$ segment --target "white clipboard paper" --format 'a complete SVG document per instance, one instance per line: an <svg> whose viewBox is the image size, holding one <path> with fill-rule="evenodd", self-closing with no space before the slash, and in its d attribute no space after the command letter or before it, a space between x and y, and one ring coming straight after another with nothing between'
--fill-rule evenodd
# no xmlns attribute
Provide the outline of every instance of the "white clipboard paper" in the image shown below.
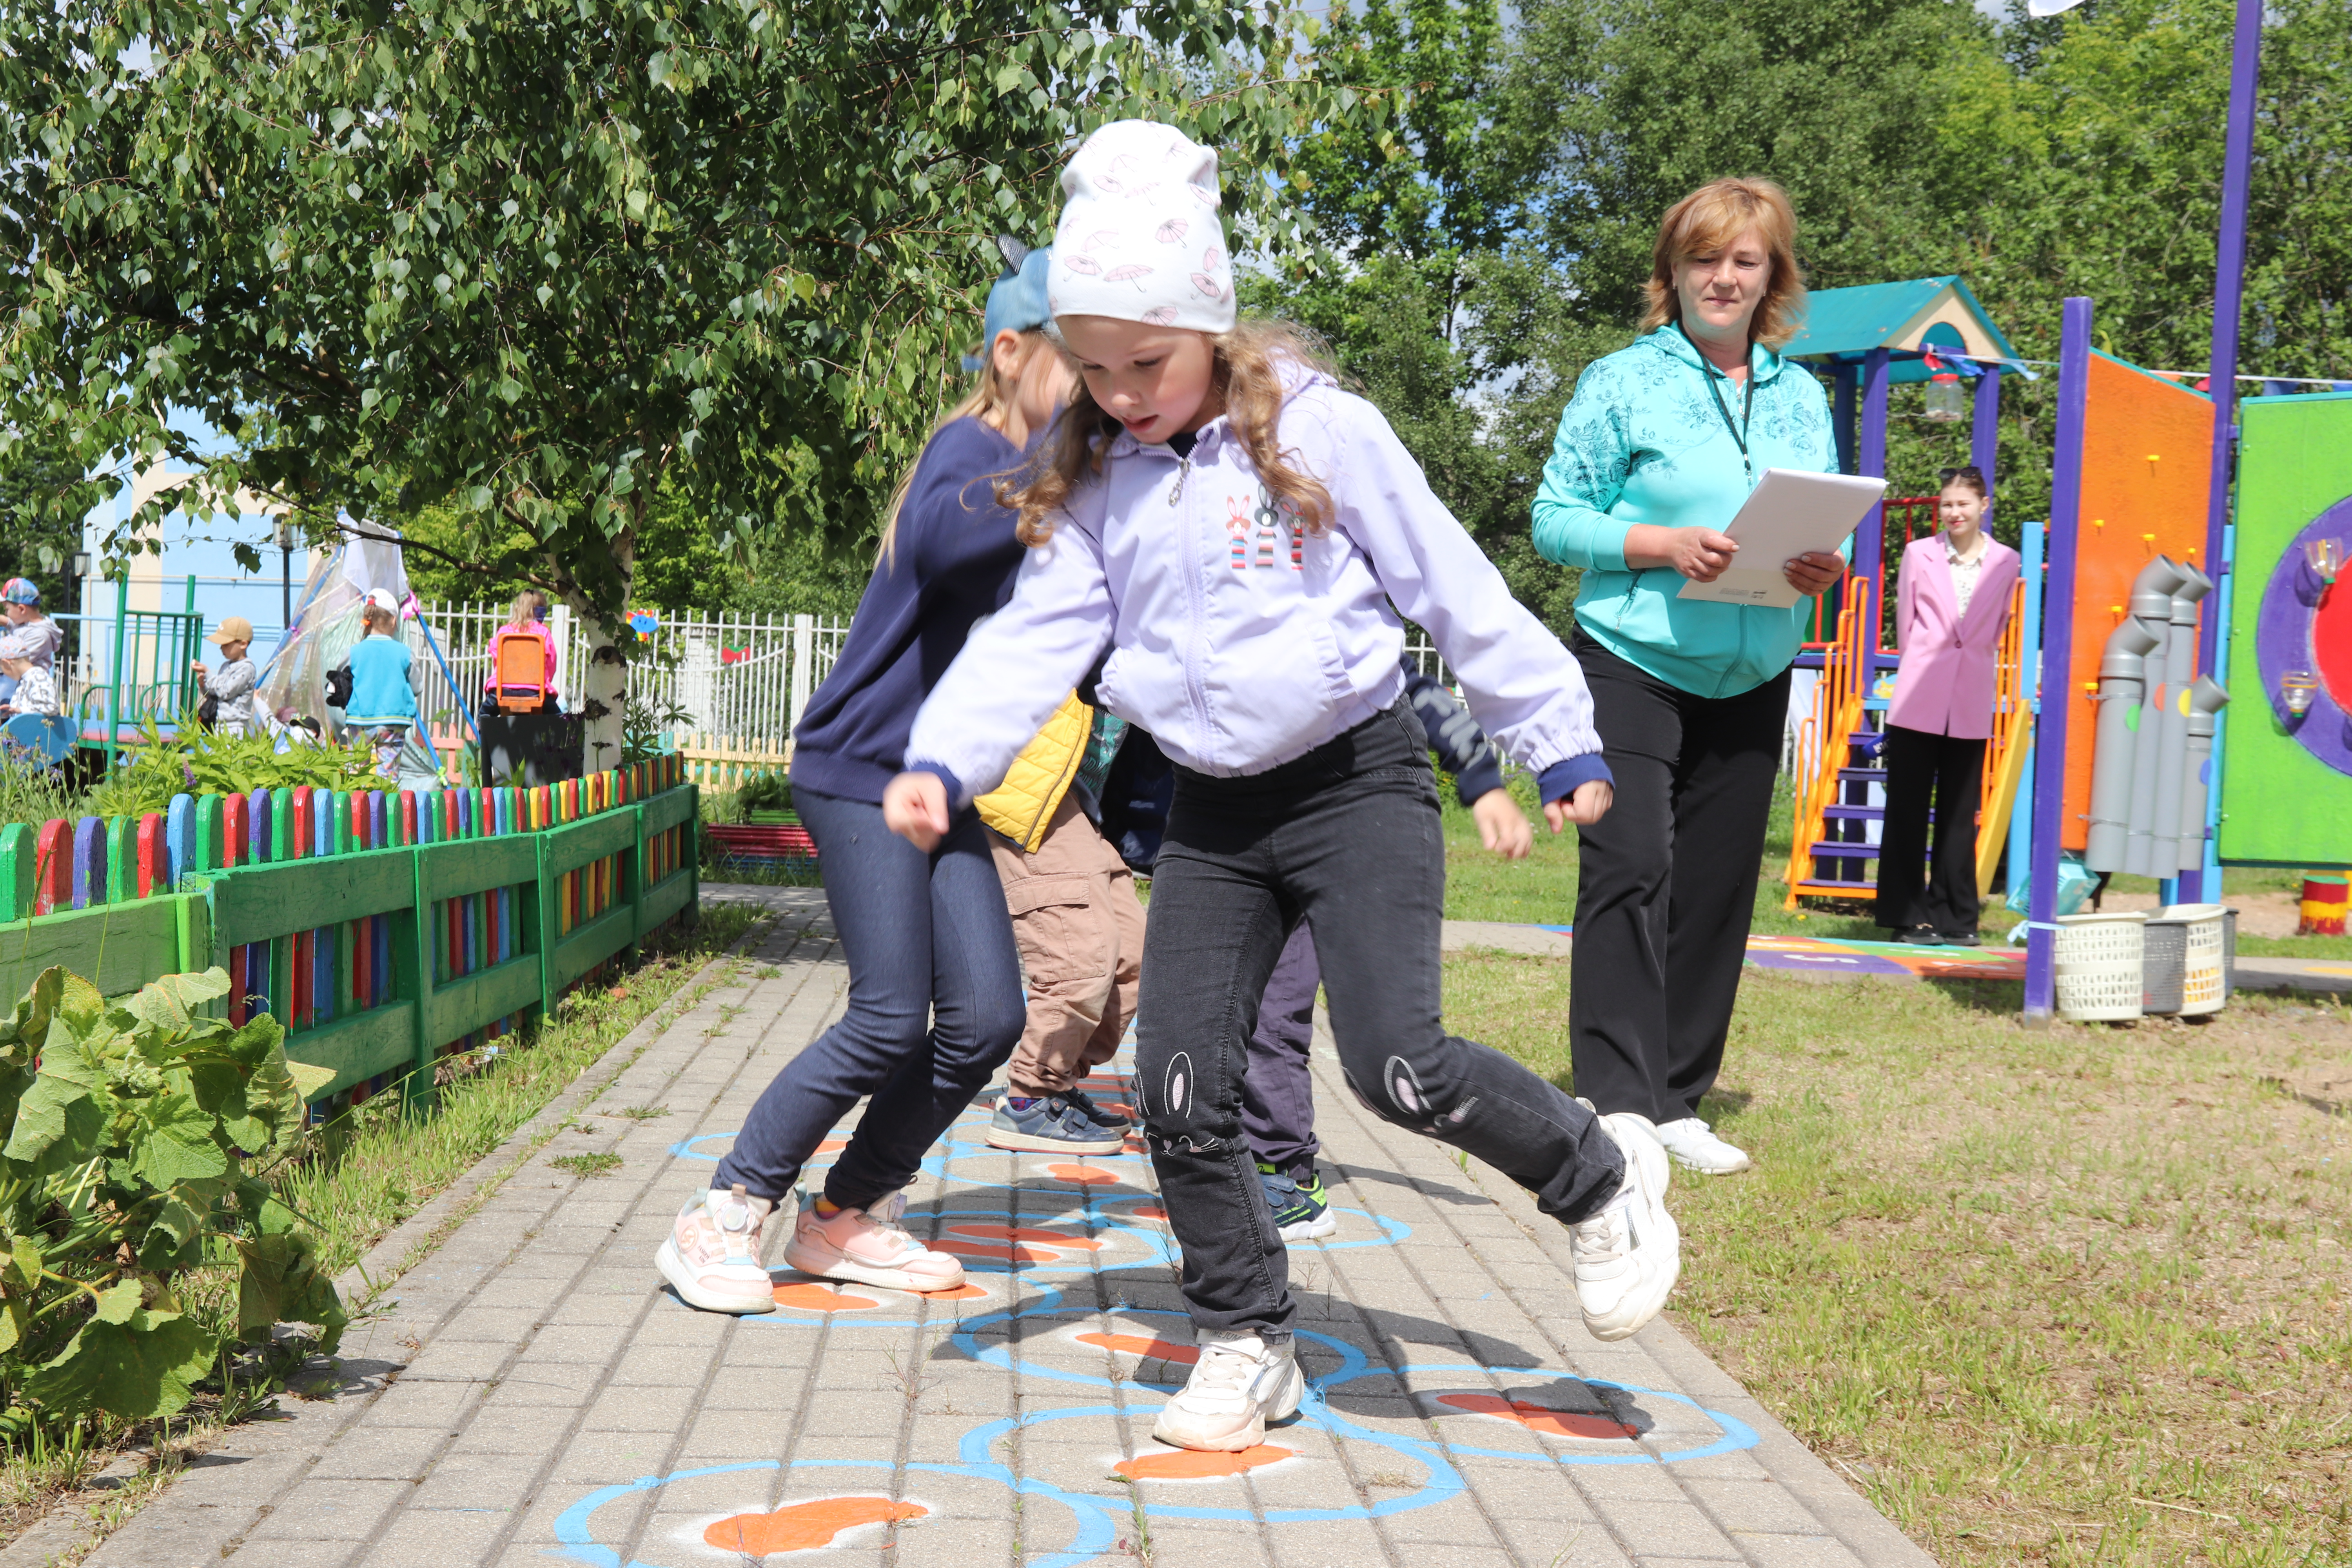
<svg viewBox="0 0 2352 1568"><path fill-rule="evenodd" d="M1781 568L1788 560L1810 552L1834 552L1856 529L1870 508L1880 500L1888 484L1882 479L1769 468L1724 531L1741 547L1731 566L1711 584L1685 579L1677 596L1683 599L1778 608L1793 608L1801 596L1786 580Z"/></svg>

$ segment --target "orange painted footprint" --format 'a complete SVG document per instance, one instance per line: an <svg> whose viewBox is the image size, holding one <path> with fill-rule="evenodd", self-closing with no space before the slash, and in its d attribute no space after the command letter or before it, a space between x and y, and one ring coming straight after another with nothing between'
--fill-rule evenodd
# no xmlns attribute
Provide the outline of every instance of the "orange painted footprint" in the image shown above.
<svg viewBox="0 0 2352 1568"><path fill-rule="evenodd" d="M1191 1364L1197 1363L1199 1352L1196 1346L1171 1342L1150 1336L1088 1331L1074 1336L1078 1342L1139 1357Z"/></svg>
<svg viewBox="0 0 2352 1568"><path fill-rule="evenodd" d="M755 1558L830 1546L842 1532L867 1525L898 1522L925 1516L929 1510L920 1505L877 1496L826 1498L792 1504L771 1512L738 1514L709 1525L703 1533L706 1543L716 1549Z"/></svg>
<svg viewBox="0 0 2352 1568"><path fill-rule="evenodd" d="M1511 1421L1546 1436L1609 1440L1636 1438L1637 1431L1609 1415L1559 1411L1524 1401L1514 1401L1482 1394L1454 1394L1438 1396L1438 1403L1457 1409Z"/></svg>
<svg viewBox="0 0 2352 1568"><path fill-rule="evenodd" d="M1202 1479L1228 1478L1297 1457L1292 1449L1261 1444L1241 1452L1214 1452L1179 1450L1145 1454L1114 1466L1115 1473L1131 1479Z"/></svg>

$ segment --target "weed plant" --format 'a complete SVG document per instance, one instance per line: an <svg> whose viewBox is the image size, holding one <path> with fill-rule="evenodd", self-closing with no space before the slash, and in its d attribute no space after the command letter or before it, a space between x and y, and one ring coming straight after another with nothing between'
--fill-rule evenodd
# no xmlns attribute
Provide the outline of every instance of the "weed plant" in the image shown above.
<svg viewBox="0 0 2352 1568"><path fill-rule="evenodd" d="M397 1091L383 1093L307 1133L301 1154L275 1173L270 1184L278 1201L303 1218L316 1241L320 1273L331 1278L354 1265L374 1244L500 1144L686 983L714 954L731 945L758 917L754 910L720 906L703 910L698 926L650 937L635 964L604 985L584 985L566 999L557 1018L471 1052L443 1058L434 1111L421 1115ZM311 1342L296 1339L223 1364L175 1419L142 1423L105 1415L62 1426L34 1425L0 1447L0 1544L11 1541L130 1446L152 1446L158 1471L167 1473L286 1388ZM235 1268L198 1268L183 1277L182 1304L191 1314L236 1320L238 1304ZM448 1219L435 1243L487 1199L508 1173L501 1171ZM108 1507L98 1524L108 1529L128 1516L130 1506ZM357 1312L368 1304L364 1289L348 1304ZM105 1496L128 1506L138 1499L117 1492Z"/></svg>
<svg viewBox="0 0 2352 1568"><path fill-rule="evenodd" d="M82 814L81 793L70 784L60 769L37 764L19 750L0 743L0 824L19 823L37 825L57 818L73 817Z"/></svg>
<svg viewBox="0 0 2352 1568"><path fill-rule="evenodd" d="M393 782L374 773L373 752L363 741L343 746L298 742L279 751L278 740L265 733L238 735L187 730L167 738L150 721L127 763L91 792L87 808L90 815L131 816L167 811L173 797L181 794L202 795L249 794L257 790L310 785L335 791L389 790Z"/></svg>

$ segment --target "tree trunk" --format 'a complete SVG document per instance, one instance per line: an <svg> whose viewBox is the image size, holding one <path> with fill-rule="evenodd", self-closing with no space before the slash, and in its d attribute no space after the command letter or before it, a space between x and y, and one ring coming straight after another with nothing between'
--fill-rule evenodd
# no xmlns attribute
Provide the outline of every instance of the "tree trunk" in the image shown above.
<svg viewBox="0 0 2352 1568"><path fill-rule="evenodd" d="M628 673L625 640L630 635L625 620L606 621L583 595L575 603L586 647L586 666L580 681L580 698L586 719L583 767L588 773L618 767L622 764ZM612 541L611 565L621 584L620 603L625 607L635 577L635 531L632 528Z"/></svg>

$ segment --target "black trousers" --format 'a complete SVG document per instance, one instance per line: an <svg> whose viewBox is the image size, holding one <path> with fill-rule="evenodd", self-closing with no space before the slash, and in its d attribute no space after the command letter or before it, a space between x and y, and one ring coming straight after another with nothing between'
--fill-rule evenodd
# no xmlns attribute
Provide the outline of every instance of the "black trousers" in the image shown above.
<svg viewBox="0 0 2352 1568"><path fill-rule="evenodd" d="M1902 931L1927 925L1946 935L1975 931L1980 907L1976 879L1976 816L1979 805L1986 741L1935 734L1890 724L1885 727L1884 752L1886 800L1877 869L1876 924ZM1931 795L1935 817L1931 869L1927 866Z"/></svg>
<svg viewBox="0 0 2352 1568"><path fill-rule="evenodd" d="M1307 921L1346 1082L1381 1120L1472 1153L1533 1192L1538 1207L1566 1224L1591 1217L1623 1184L1622 1155L1589 1110L1507 1056L1446 1033L1441 1021L1440 941L1444 875L1440 809L1424 733L1409 705L1402 702L1300 758L1254 776L1219 779L1181 769L1154 876L1139 1002L1136 1091L1171 1226L1181 1248L1181 1290L1197 1328L1287 1333L1294 1316L1286 1247L1276 1232L1243 1124L1244 1086L1263 997L1291 931Z"/></svg>
<svg viewBox="0 0 2352 1568"><path fill-rule="evenodd" d="M1603 1113L1634 1111L1662 1124L1692 1116L1718 1073L1744 960L1788 705L1789 672L1739 695L1710 699L1688 693L1619 658L1580 632L1574 647L1594 700L1596 722L1614 779L1614 805L1600 823L1580 829L1580 874L1571 949L1570 1043L1576 1090Z"/></svg>

